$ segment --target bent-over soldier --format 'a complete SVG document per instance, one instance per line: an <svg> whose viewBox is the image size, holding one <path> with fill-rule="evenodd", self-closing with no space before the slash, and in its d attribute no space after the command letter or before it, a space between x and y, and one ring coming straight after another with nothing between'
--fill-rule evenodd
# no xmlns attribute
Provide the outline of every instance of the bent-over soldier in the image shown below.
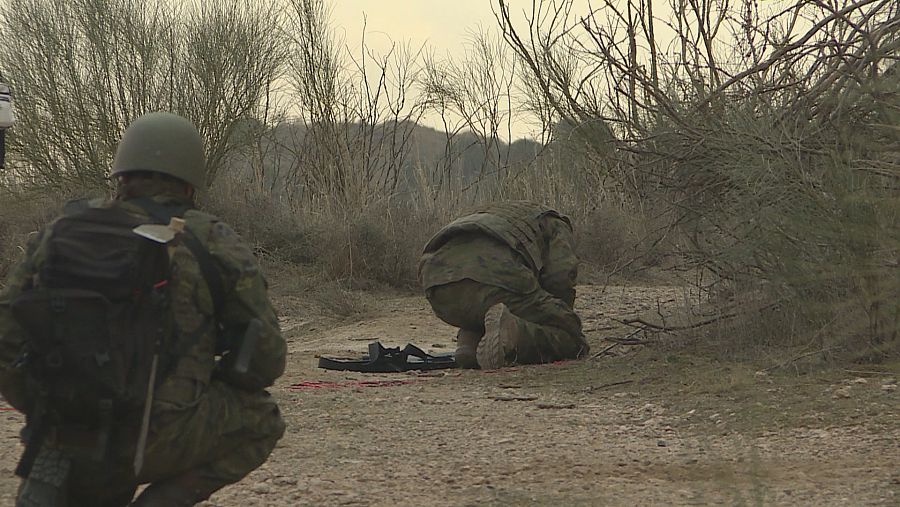
<svg viewBox="0 0 900 507"><path fill-rule="evenodd" d="M530 202L515 201L495 203L459 218L444 227L426 244L419 266L419 278L435 314L443 321L458 328L456 357L459 367L490 369L517 363L524 364L543 363L584 356L589 349L582 332L581 321L573 309L578 266L572 227L569 218L555 210Z"/></svg>

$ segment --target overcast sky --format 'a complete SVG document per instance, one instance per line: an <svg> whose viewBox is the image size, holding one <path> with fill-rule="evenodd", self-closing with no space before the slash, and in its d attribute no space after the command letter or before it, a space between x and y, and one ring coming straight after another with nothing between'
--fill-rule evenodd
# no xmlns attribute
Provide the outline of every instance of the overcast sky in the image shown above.
<svg viewBox="0 0 900 507"><path fill-rule="evenodd" d="M498 0L329 0L332 25L344 38L349 48L358 49L364 30L367 46L380 54L391 48L391 41L398 43L408 43L416 49L424 44L439 57L447 56L458 57L463 54L463 49L472 32L483 26L486 32L496 33L498 26L493 10ZM524 22L525 12L531 13L533 0L508 0L513 21ZM536 136L535 127L517 117L513 124L512 138ZM579 18L588 14L592 4L595 8L603 3L598 0L576 0L571 16ZM669 0L652 0L655 14L667 17ZM657 36L664 36L665 27L659 26ZM436 122L426 118L424 122L436 126Z"/></svg>
<svg viewBox="0 0 900 507"><path fill-rule="evenodd" d="M364 20L367 26L367 40L374 47L389 47L388 40L409 41L416 45L427 43L440 53L457 53L470 32L480 25L492 30L498 26L493 13L498 0L330 0L331 18L335 27L343 30L351 47L359 42ZM524 19L523 12L531 12L532 0L507 0L514 21ZM572 15L579 17L586 15L592 4L595 8L603 4L598 0L575 0ZM669 0L652 0L656 15L665 15L669 10Z"/></svg>
<svg viewBox="0 0 900 507"><path fill-rule="evenodd" d="M496 25L491 8L493 0L334 0L330 2L335 26L345 29L348 43L358 42L362 30L364 18L367 26L368 40L374 46L384 44L390 39L397 41L409 41L417 46L426 42L440 52L453 51L460 46L468 31L481 24L492 27ZM531 6L531 0L512 0L511 5Z"/></svg>
<svg viewBox="0 0 900 507"><path fill-rule="evenodd" d="M365 23L366 45L378 53L383 53L391 47L391 41L398 43L410 43L414 49L426 44L437 57L447 56L461 57L468 36L480 26L489 32L497 32L498 26L493 13L497 0L330 0L331 24L345 39L346 43L351 50L358 50ZM531 13L532 0L508 0L514 22L524 22L525 12ZM576 0L571 16L579 18L588 14L592 4L595 9L603 4L601 0ZM651 0L655 17L668 20L671 11L670 0ZM661 22L656 22L655 26L657 40L664 48L675 34ZM535 132L525 123L517 119L514 125L513 137L531 136ZM759 0L761 9L775 9L784 2L780 0ZM737 2L728 8L738 11L741 7ZM523 27L523 34L528 28Z"/></svg>
<svg viewBox="0 0 900 507"><path fill-rule="evenodd" d="M499 28L491 7L497 4L495 0L330 0L331 24L345 39L346 44L352 49L358 49L365 26L366 45L381 54L391 47L391 41L398 43L409 43L416 50L424 44L439 57L447 55L457 57L463 54L462 49L471 33L481 26L488 32L495 32ZM526 122L516 119L513 124L513 138L537 135ZM509 0L512 13L519 19L524 9L531 10L532 0ZM588 0L575 0L579 7L575 13L582 15L588 12ZM438 126L436 118L425 118L425 123L434 127Z"/></svg>

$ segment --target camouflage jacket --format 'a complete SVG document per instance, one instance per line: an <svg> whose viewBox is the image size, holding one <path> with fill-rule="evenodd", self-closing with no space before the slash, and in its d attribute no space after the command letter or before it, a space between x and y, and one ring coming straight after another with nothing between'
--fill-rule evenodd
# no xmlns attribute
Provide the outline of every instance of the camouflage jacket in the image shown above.
<svg viewBox="0 0 900 507"><path fill-rule="evenodd" d="M180 334L173 341L176 348L182 340L192 340L186 352L175 359L170 371L157 387L153 408L154 413L183 410L194 406L205 392L213 377L228 370L225 381L247 389L262 389L269 386L284 372L286 353L286 345L280 333L278 321L268 298L266 284L253 253L231 228L213 216L191 208L183 215L187 226L210 254L222 279L224 298L219 314L215 315L212 294L191 251L183 244L176 242L171 256L172 272L169 286L175 323ZM24 332L11 315L10 304L22 291L27 289L46 255L46 244L52 224L43 229L30 243L25 257L12 271L0 295L0 392L15 407L25 412L29 406L23 372L15 368L16 361L21 357L25 341ZM254 317L263 324L247 374L239 377L230 369L218 367L216 357L219 333L240 334ZM88 205L96 207L123 206L128 212L137 216L148 216L143 209L127 201L93 201ZM178 197L158 196L152 199L161 204L179 203Z"/></svg>
<svg viewBox="0 0 900 507"><path fill-rule="evenodd" d="M550 208L531 202L513 201L492 204L455 220L443 228L426 244L419 266L419 277L424 289L468 278L521 293L528 293L540 287L561 298L568 300L576 283L578 263L572 226L569 218Z"/></svg>

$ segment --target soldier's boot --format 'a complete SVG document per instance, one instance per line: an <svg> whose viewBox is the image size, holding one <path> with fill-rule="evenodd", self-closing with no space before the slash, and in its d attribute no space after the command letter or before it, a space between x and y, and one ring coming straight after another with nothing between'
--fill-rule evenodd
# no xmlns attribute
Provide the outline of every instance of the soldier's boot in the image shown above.
<svg viewBox="0 0 900 507"><path fill-rule="evenodd" d="M485 328L485 333L478 345L476 354L478 365L483 369L494 369L515 364L520 338L515 316L511 314L503 303L492 306L486 313L484 322Z"/></svg>
<svg viewBox="0 0 900 507"><path fill-rule="evenodd" d="M189 471L175 477L150 484L131 505L131 507L190 507L208 498L221 486L209 484L197 471Z"/></svg>
<svg viewBox="0 0 900 507"><path fill-rule="evenodd" d="M478 368L477 355L477 351L478 345L482 338L483 334L480 330L475 330L459 329L457 336L457 345L455 355L456 364L459 368L470 369L474 369Z"/></svg>

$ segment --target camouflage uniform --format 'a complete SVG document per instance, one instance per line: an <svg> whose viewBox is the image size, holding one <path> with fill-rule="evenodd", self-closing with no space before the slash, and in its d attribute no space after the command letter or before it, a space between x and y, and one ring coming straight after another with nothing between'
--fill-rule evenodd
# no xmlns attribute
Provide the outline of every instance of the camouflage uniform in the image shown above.
<svg viewBox="0 0 900 507"><path fill-rule="evenodd" d="M89 450L80 442L49 436L43 448L60 451L72 460L66 490L68 506L127 506L139 484L151 483L134 505L193 505L227 484L234 483L262 464L283 434L285 428L277 406L265 390L284 372L286 349L275 314L267 296L266 284L252 252L227 225L207 213L191 209L184 214L186 225L210 253L221 275L225 294L221 312L215 315L212 295L196 259L186 246L177 242L172 253L172 274L169 287L178 337L187 347L158 386L152 404L150 429L144 466L136 478L131 467L139 428L118 427L112 436L111 456L105 461L95 461L84 455ZM0 392L14 406L28 414L30 408L23 375L14 365L23 348L24 335L10 313L10 303L26 288L44 260L48 227L30 244L25 260L13 270L0 297ZM254 317L263 324L247 374L241 375L215 361L219 335L240 333ZM31 490L27 479L20 490L20 505L58 505L40 498L40 489ZM92 207L122 206L131 214L146 216L145 210L125 200L92 202ZM154 195L154 202L180 205L186 198L173 195ZM180 501L166 500L173 493ZM185 501L185 490L191 498Z"/></svg>
<svg viewBox="0 0 900 507"><path fill-rule="evenodd" d="M460 338L466 335L479 337L484 334L485 313L497 303L504 303L513 316L519 337L515 363L541 363L579 357L588 351L579 318L573 309L578 260L575 254L573 232L569 219L556 211L531 202L505 202L491 205L455 220L439 231L426 245L419 266L419 278L435 313L440 319L460 329Z"/></svg>

